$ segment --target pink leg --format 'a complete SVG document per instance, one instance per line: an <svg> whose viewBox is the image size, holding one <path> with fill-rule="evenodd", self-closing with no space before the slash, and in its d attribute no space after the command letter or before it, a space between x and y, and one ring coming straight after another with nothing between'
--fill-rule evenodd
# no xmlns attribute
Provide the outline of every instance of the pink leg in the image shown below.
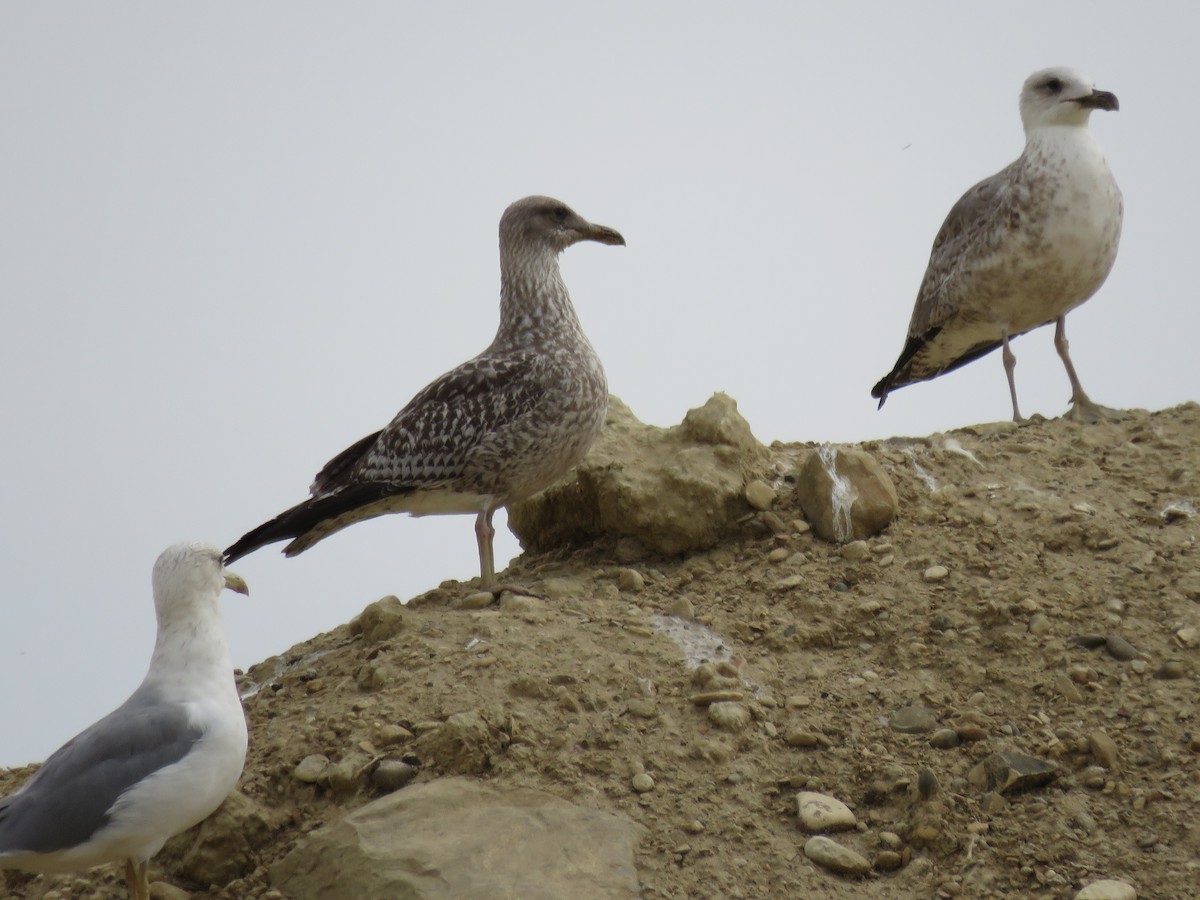
<svg viewBox="0 0 1200 900"><path fill-rule="evenodd" d="M1019 411L1015 385L1014 372L1016 364L1016 359L1010 348L1007 329L1002 332L1002 358L1009 386L1013 410L1013 422L1020 423L1024 421Z"/></svg>
<svg viewBox="0 0 1200 900"><path fill-rule="evenodd" d="M475 527L476 532L482 582L485 589L489 589L495 580L493 549L493 539L495 531L492 525L492 519L495 509L489 509L478 514Z"/></svg>
<svg viewBox="0 0 1200 900"><path fill-rule="evenodd" d="M1056 350L1063 362L1072 388L1071 407L1066 416L1078 421L1095 422L1105 418L1120 417L1118 412L1099 405L1090 399L1082 387L1069 355L1069 343L1065 334L1065 315L1057 318L1054 342Z"/></svg>

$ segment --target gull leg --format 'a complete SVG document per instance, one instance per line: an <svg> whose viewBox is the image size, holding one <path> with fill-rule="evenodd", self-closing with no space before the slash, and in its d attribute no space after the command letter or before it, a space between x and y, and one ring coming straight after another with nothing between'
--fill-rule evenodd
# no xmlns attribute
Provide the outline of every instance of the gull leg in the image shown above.
<svg viewBox="0 0 1200 900"><path fill-rule="evenodd" d="M148 859L135 864L132 859L127 859L125 866L125 878L132 900L149 900L148 865Z"/></svg>
<svg viewBox="0 0 1200 900"><path fill-rule="evenodd" d="M1013 421L1019 424L1025 421L1019 411L1015 385L1014 372L1016 364L1016 359L1010 348L1007 327L1002 331L1002 358L1007 378L1013 409Z"/></svg>
<svg viewBox="0 0 1200 900"><path fill-rule="evenodd" d="M1069 343L1065 334L1065 315L1057 317L1054 341L1056 350L1062 360L1072 387L1071 407L1066 414L1071 419L1082 422L1096 422L1106 418L1114 418L1120 416L1117 411L1101 406L1090 399L1085 392L1079 380L1069 355Z"/></svg>
<svg viewBox="0 0 1200 900"><path fill-rule="evenodd" d="M481 576L484 590L490 590L495 580L493 549L493 539L495 531L492 525L492 520L494 509L489 509L479 513L475 525L480 563Z"/></svg>

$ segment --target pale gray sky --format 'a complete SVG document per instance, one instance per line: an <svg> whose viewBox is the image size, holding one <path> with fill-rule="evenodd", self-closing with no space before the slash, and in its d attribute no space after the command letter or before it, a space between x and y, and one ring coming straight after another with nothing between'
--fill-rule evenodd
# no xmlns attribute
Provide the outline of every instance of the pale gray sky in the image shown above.
<svg viewBox="0 0 1200 900"><path fill-rule="evenodd" d="M563 255L563 269L584 326L606 365L612 390L646 421L671 425L715 391L731 393L761 440L851 440L938 431L1011 414L999 356L894 394L879 413L868 390L896 359L935 232L962 191L1013 160L1023 146L1016 97L1027 74L1046 65L1076 65L1121 99L1121 112L1091 117L1126 199L1125 229L1116 269L1098 295L1068 319L1073 358L1091 397L1110 406L1159 408L1197 398L1195 255L1198 8L1179 4L1108 2L978 4L611 2L601 4L235 3L0 3L0 342L0 390L5 418L0 669L0 766L40 758L123 699L141 679L154 638L149 568L166 545L193 536L222 545L304 497L312 476L331 455L383 424L427 381L487 346L497 321L497 218L512 199L544 192L626 235L628 248L579 245ZM353 527L290 561L269 546L237 564L253 595L226 595L226 622L235 661L244 667L340 623L389 592L404 598L478 570L471 518L384 518ZM1022 411L1060 415L1070 391L1047 329L1014 342ZM519 549L498 518L497 562Z"/></svg>

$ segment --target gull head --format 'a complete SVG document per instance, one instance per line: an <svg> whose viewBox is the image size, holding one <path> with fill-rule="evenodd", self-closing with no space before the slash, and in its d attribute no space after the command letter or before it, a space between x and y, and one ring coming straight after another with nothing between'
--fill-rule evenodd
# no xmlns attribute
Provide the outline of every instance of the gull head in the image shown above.
<svg viewBox="0 0 1200 900"><path fill-rule="evenodd" d="M505 211L501 219L499 229L501 248L526 247L533 249L548 250L556 254L578 242L588 240L610 245L625 245L624 238L614 229L590 223L562 202L545 196L530 196L514 202Z"/></svg>
<svg viewBox="0 0 1200 900"><path fill-rule="evenodd" d="M161 552L153 568L152 583L156 607L160 622L165 618L188 617L207 607L216 608L219 595L226 588L242 594L248 594L246 583L240 576L224 567L220 548L204 542L188 541L175 544Z"/></svg>
<svg viewBox="0 0 1200 900"><path fill-rule="evenodd" d="M1096 109L1114 111L1119 108L1117 97L1108 91L1096 90L1091 78L1078 70L1066 67L1055 67L1037 71L1026 79L1020 97L1020 112L1026 134L1039 127L1069 125L1085 126L1092 111Z"/></svg>

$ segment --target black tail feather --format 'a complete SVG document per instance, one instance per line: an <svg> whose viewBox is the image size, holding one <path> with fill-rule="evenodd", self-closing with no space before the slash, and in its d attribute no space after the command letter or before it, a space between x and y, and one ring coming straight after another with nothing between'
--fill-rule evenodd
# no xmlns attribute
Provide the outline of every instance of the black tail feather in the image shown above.
<svg viewBox="0 0 1200 900"><path fill-rule="evenodd" d="M332 528L335 519L388 498L411 493L412 488L381 483L353 485L326 496L311 499L298 504L252 530L244 535L223 552L224 563L229 564L268 544L298 538L324 526L328 527L328 535L357 520L351 519Z"/></svg>

